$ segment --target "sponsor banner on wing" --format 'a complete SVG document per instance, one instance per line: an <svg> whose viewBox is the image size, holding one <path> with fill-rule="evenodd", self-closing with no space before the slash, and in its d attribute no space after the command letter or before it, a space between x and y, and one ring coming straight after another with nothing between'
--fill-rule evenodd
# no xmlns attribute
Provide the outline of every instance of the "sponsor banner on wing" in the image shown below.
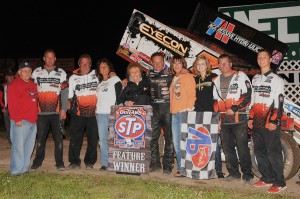
<svg viewBox="0 0 300 199"><path fill-rule="evenodd" d="M169 62L172 56L175 54L181 55L186 58L187 63L189 67L191 66L196 57L200 54L204 52L209 54L214 59L212 63L217 63L216 61L219 54L187 37L184 35L152 18L137 10L134 10L129 22L128 26L127 26L117 51L117 54L125 59L130 62L139 62L143 66L145 70L152 69L151 62L150 64L151 55L155 52L162 51L165 55L166 66L170 66Z"/></svg>

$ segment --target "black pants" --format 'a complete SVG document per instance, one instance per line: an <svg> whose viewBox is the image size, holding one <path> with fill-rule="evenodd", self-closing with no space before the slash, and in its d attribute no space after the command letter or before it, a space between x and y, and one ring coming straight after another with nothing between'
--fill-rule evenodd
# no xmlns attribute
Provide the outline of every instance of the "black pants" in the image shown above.
<svg viewBox="0 0 300 199"><path fill-rule="evenodd" d="M276 130L270 132L267 128L253 128L253 135L254 151L257 161L258 165L258 169L261 175L262 175L261 180L265 182L272 182L274 186L285 186L286 184L283 173L284 165L283 161L282 148L280 140L280 127L278 126Z"/></svg>
<svg viewBox="0 0 300 199"><path fill-rule="evenodd" d="M98 134L98 130L96 118L95 116L91 117L85 117L79 116L71 112L70 117L71 115L70 126L70 135L69 156L69 162L72 164L76 164L80 165L81 164L80 153L82 146L83 142L84 132L86 132L87 140L87 148L84 159L84 163L87 165L88 164L93 165L96 163L97 159Z"/></svg>
<svg viewBox="0 0 300 199"><path fill-rule="evenodd" d="M38 115L37 126L37 137L36 154L35 158L33 162L33 167L37 167L41 166L45 156L45 148L46 142L50 127L51 125L51 130L55 145L55 149L54 154L56 163L56 167L64 166L63 155L63 137L59 127L59 114L53 114L49 115Z"/></svg>
<svg viewBox="0 0 300 199"><path fill-rule="evenodd" d="M227 125L222 125L220 134L222 142L223 149L225 156L226 162L226 166L229 174L235 177L241 177L239 169L239 163L240 161L241 170L243 174L242 179L245 180L251 179L255 176L252 173L252 165L249 147L248 146L248 138L247 123L243 121L243 123ZM235 148L235 147L237 148L237 153ZM238 157L236 156L238 152Z"/></svg>
<svg viewBox="0 0 300 199"><path fill-rule="evenodd" d="M171 123L170 104L168 103L164 103L160 104L153 104L153 116L151 121L152 125L152 137L150 145L151 155L151 160L150 167L154 168L161 167L159 151L159 146L158 141L161 134L161 129L163 129L164 136L165 142L164 148L163 167L164 170L172 170L172 165L174 161L173 150L172 136L171 127Z"/></svg>

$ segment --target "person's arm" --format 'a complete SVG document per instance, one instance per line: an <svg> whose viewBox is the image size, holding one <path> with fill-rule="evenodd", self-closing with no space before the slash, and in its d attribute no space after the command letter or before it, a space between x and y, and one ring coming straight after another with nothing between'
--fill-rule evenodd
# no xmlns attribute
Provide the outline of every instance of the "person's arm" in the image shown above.
<svg viewBox="0 0 300 199"><path fill-rule="evenodd" d="M121 82L120 81L118 82L114 85L115 88L116 98L117 100L120 95L122 91L123 87Z"/></svg>
<svg viewBox="0 0 300 199"><path fill-rule="evenodd" d="M234 113L239 111L240 110L245 110L247 106L249 106L251 101L252 91L252 87L249 79L243 72L243 75L241 74L238 75L245 77L243 79L242 77L241 88L241 95L238 101L238 104L231 107L231 109Z"/></svg>
<svg viewBox="0 0 300 199"><path fill-rule="evenodd" d="M216 83L220 80L216 79L219 77L215 78L212 80L213 88L213 100L214 112L219 112L219 106L218 101L221 100L221 97L218 89L217 86L218 83Z"/></svg>
<svg viewBox="0 0 300 199"><path fill-rule="evenodd" d="M196 83L193 76L192 75L188 75L188 79L187 77L185 84L186 83L185 89L187 90L188 102L188 106L187 110L190 111L194 109L196 98Z"/></svg>
<svg viewBox="0 0 300 199"><path fill-rule="evenodd" d="M62 83L61 88L61 101L60 118L61 120L66 119L66 113L68 109L68 91L69 93L68 82L66 81Z"/></svg>
<svg viewBox="0 0 300 199"><path fill-rule="evenodd" d="M271 111L270 119L269 121L270 125L269 126L269 130L275 130L276 128L276 126L280 126L281 124L281 119L283 112L284 93L284 82L282 78L278 78L275 82L274 80L274 85L272 85L274 90L274 106L273 111ZM272 123L273 125L273 126L271 125Z"/></svg>
<svg viewBox="0 0 300 199"><path fill-rule="evenodd" d="M7 95L8 105L9 112L10 114L10 118L13 118L16 124L17 123L21 121L21 118L18 112L19 103L18 102L19 97L20 97L16 87L15 86L15 85L10 84L8 87Z"/></svg>
<svg viewBox="0 0 300 199"><path fill-rule="evenodd" d="M119 96L116 96L117 101L116 99L116 105L124 105L125 107L126 95L126 89L127 91L126 86L121 92Z"/></svg>

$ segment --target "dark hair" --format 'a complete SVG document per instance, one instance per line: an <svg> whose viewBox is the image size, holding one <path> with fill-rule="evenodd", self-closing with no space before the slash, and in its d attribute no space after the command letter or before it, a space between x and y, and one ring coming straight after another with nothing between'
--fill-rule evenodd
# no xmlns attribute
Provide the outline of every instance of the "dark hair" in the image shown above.
<svg viewBox="0 0 300 199"><path fill-rule="evenodd" d="M269 50L265 49L260 49L258 52L258 54L262 52L266 52L268 54L269 58L272 58L271 52Z"/></svg>
<svg viewBox="0 0 300 199"><path fill-rule="evenodd" d="M46 54L49 53L53 53L55 57L56 55L56 54L54 50L52 49L46 49L44 52L44 58Z"/></svg>
<svg viewBox="0 0 300 199"><path fill-rule="evenodd" d="M157 56L161 56L164 60L165 57L165 54L163 52L159 51L160 52L154 52L151 56L151 61L152 59L153 58Z"/></svg>
<svg viewBox="0 0 300 199"><path fill-rule="evenodd" d="M180 61L182 64L182 68L188 69L187 68L187 63L184 57L176 54L171 58L170 63L170 68L172 73L175 74L176 72L174 70L174 62L176 61Z"/></svg>
<svg viewBox="0 0 300 199"><path fill-rule="evenodd" d="M223 53L225 54L221 54L218 59L218 64L220 61L220 59L222 59L226 58L230 61L228 62L232 62L231 57L227 54Z"/></svg>
<svg viewBox="0 0 300 199"><path fill-rule="evenodd" d="M99 59L97 62L96 74L99 79L100 82L103 81L103 76L100 72L100 69L99 68L101 63L106 63L109 67L109 72L115 72L114 69L113 64L106 58L101 58L103 59Z"/></svg>
<svg viewBox="0 0 300 199"><path fill-rule="evenodd" d="M90 55L88 54L83 54L79 57L78 62L79 67L80 65L80 63L81 59L85 58L89 59L90 64L92 65L92 59Z"/></svg>

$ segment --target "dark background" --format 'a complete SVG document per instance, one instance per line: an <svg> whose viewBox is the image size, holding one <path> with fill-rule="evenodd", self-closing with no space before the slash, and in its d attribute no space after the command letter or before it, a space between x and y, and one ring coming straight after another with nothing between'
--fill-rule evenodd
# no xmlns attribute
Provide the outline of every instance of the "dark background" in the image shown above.
<svg viewBox="0 0 300 199"><path fill-rule="evenodd" d="M93 66L95 66L97 60L106 56L114 65L117 73L123 79L128 62L117 55L116 52L134 8L168 26L172 27L187 28L196 6L200 2L216 9L220 7L239 5L244 5L268 3L277 1L258 0L223 1L211 0L170 1L156 0L149 1L141 0L116 1L104 0L93 1L89 0L75 0L81 2L49 1L51 0L43 1L8 1L1 2L0 19L0 58L42 58L44 51L48 48L53 48L56 52L57 58L74 58L76 63L79 56L84 53L90 54L93 59ZM75 65L75 69L79 66Z"/></svg>

